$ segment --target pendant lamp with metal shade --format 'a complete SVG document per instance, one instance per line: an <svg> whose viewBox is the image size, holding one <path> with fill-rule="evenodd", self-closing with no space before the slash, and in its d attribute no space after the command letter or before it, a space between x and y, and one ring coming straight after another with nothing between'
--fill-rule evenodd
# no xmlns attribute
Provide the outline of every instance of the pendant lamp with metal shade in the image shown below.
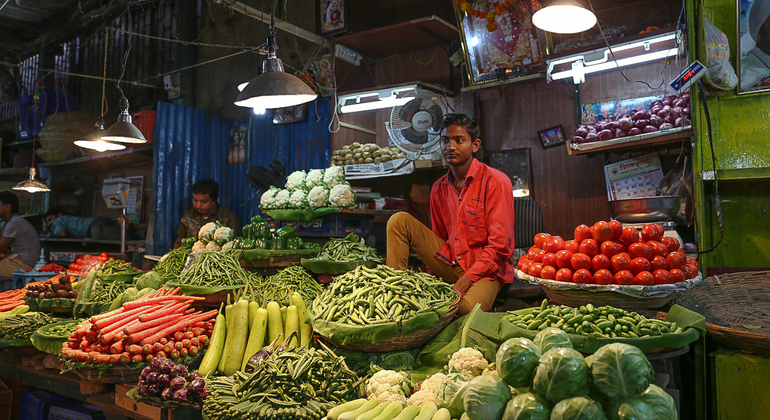
<svg viewBox="0 0 770 420"><path fill-rule="evenodd" d="M318 96L310 87L298 78L290 74L284 72L281 60L277 58L275 53L278 48L275 36L276 32L274 18L276 7L278 0L273 0L271 13L270 32L266 46L267 57L263 62L263 72L251 80L248 84L239 94L234 103L239 106L260 109L272 109L293 106L312 101Z"/></svg>
<svg viewBox="0 0 770 420"><path fill-rule="evenodd" d="M34 179L36 174L36 171L34 167L31 167L29 172L30 176L29 179L22 181L11 189L16 190L25 191L30 193L43 192L49 192L50 190L46 185Z"/></svg>
<svg viewBox="0 0 770 420"><path fill-rule="evenodd" d="M104 128L104 119L100 118L95 125L94 129L81 139L75 141L74 144L79 147L97 151L99 152L124 150L127 147L123 144L110 142L102 139L102 137L106 131Z"/></svg>
<svg viewBox="0 0 770 420"><path fill-rule="evenodd" d="M556 0L547 6L537 11L532 17L532 23L538 28L544 31L549 32L565 34L577 33L585 31L592 28L597 22L596 16L589 10L580 5L576 0Z"/></svg>

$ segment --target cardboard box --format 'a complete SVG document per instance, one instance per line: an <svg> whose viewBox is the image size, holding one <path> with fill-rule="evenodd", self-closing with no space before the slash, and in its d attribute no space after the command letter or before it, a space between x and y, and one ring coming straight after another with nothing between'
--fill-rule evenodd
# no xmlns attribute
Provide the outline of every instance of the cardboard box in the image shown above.
<svg viewBox="0 0 770 420"><path fill-rule="evenodd" d="M148 417L146 418L160 419L162 409L158 407L153 407L143 403L138 402L126 396L126 393L134 387L131 385L115 384L115 404L120 407L133 412L141 416ZM171 412L169 412L169 419L173 418Z"/></svg>

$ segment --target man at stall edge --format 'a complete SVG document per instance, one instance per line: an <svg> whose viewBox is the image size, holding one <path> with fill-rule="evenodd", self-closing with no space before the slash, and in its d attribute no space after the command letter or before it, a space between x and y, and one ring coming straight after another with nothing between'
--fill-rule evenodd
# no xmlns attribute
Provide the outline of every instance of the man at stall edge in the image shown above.
<svg viewBox="0 0 770 420"><path fill-rule="evenodd" d="M180 248L182 239L189 237L197 237L200 229L205 224L218 221L224 226L231 228L234 233L234 237L241 236L241 226L238 218L233 211L218 204L219 190L218 182L208 179L198 180L192 187L193 197L193 208L184 213L180 221L178 228L178 237L173 246L175 248Z"/></svg>
<svg viewBox="0 0 770 420"><path fill-rule="evenodd" d="M1 191L0 196L0 229L2 233L0 240L0 277L12 277L15 269L31 270L39 256L41 247L37 231L27 220L18 215L19 202L15 194L9 191Z"/></svg>
<svg viewBox="0 0 770 420"><path fill-rule="evenodd" d="M748 17L748 24L749 34L756 44L754 48L747 53L744 57L740 58L741 86L741 91L747 91L765 89L769 88L768 81L770 78L770 0L756 0L751 6Z"/></svg>
<svg viewBox="0 0 770 420"><path fill-rule="evenodd" d="M512 184L507 175L480 162L473 156L481 146L476 122L463 114L447 114L441 126L441 150L450 166L449 172L433 184L430 197L432 230L404 211L390 217L387 228L387 265L397 269L407 269L410 248L438 276L448 283L462 296L458 311L459 315L466 314L479 302L483 311L490 311L502 283L509 283L513 281L514 215Z"/></svg>

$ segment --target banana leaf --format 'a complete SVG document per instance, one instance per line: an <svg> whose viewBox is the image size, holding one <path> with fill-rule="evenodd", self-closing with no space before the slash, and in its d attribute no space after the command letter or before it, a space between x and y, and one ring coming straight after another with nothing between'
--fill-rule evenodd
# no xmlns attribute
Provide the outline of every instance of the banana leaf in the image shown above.
<svg viewBox="0 0 770 420"><path fill-rule="evenodd" d="M48 334L48 331L53 327L65 325L78 325L82 320L69 320L56 323L50 324L40 328L34 332L30 338L32 345L39 350L48 353L55 354L59 354L63 343L67 341L69 335L60 336Z"/></svg>
<svg viewBox="0 0 770 420"><path fill-rule="evenodd" d="M145 273L144 271L134 271L132 272L128 272L113 274L97 274L98 279L103 282L109 283L117 281L121 281L129 283L134 281L134 277L141 275Z"/></svg>
<svg viewBox="0 0 770 420"><path fill-rule="evenodd" d="M174 282L168 282L165 287L172 288L180 288L181 294L192 296L206 296L215 294L224 291L228 291L240 289L246 286L241 285L224 287L222 286L201 286L181 284Z"/></svg>
<svg viewBox="0 0 770 420"><path fill-rule="evenodd" d="M28 338L23 339L5 340L0 340L0 348L10 347L25 346L30 345L32 344L29 338Z"/></svg>
<svg viewBox="0 0 770 420"><path fill-rule="evenodd" d="M705 317L682 307L678 305L673 305L664 320L668 322L675 322L684 329L683 333L674 334L670 333L650 337L634 338L594 338L573 334L567 334L571 341L575 350L585 353L593 353L604 345L617 342L632 345L643 351L648 351L654 348L662 347L667 348L681 348L699 339L702 334L706 334ZM503 340L516 337L523 337L531 340L539 332L519 328L504 318L500 323L500 335ZM518 314L528 314L537 308L529 308L514 312Z"/></svg>
<svg viewBox="0 0 770 420"><path fill-rule="evenodd" d="M360 265L373 269L377 267L378 263L373 261L365 261L361 260L345 262L327 260L313 259L308 259L302 258L301 263L307 270L316 274L333 274L331 275L341 274L353 270Z"/></svg>
<svg viewBox="0 0 770 420"><path fill-rule="evenodd" d="M267 215L277 220L286 221L309 221L327 214L334 213L340 209L336 207L320 207L322 208L298 209L292 209L270 210L264 211Z"/></svg>
<svg viewBox="0 0 770 420"><path fill-rule="evenodd" d="M107 312L112 302L100 302L94 301L86 300L75 303L73 310L73 318L86 318L102 313Z"/></svg>
<svg viewBox="0 0 770 420"><path fill-rule="evenodd" d="M227 251L237 260L243 259L248 261L269 259L272 256L276 256L299 255L312 257L318 254L319 250L315 249L289 250L252 249L245 250L243 249L232 249L234 250Z"/></svg>

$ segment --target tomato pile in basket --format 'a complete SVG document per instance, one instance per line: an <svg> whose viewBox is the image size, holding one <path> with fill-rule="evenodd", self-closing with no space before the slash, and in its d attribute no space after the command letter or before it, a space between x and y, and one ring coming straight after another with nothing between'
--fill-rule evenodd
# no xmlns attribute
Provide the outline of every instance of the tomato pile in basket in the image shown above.
<svg viewBox="0 0 770 420"><path fill-rule="evenodd" d="M538 233L534 239L535 244L517 263L517 269L534 277L567 282L597 284L644 285L672 284L696 277L700 266L696 260L687 258L677 239L664 236L664 228L656 224L645 224L640 232L635 228L629 227L623 228L621 223L617 221L606 222L600 221L591 226L581 225L575 228L575 239L566 241L562 238L545 233Z"/></svg>

